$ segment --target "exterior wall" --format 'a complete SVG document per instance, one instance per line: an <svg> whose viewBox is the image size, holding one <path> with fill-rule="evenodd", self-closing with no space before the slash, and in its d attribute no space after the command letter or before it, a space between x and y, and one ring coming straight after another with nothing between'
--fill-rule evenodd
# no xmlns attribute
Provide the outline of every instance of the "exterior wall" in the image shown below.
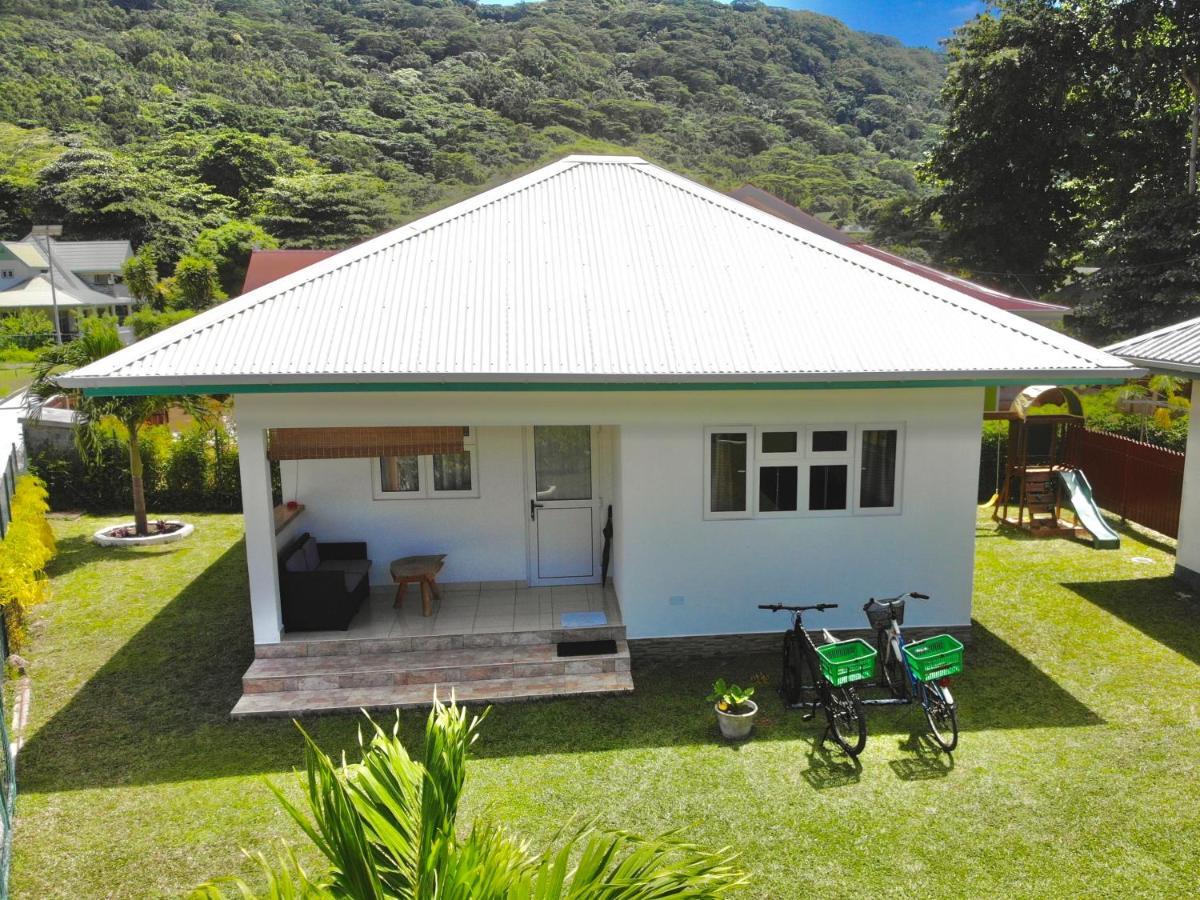
<svg viewBox="0 0 1200 900"><path fill-rule="evenodd" d="M1200 425L1197 421L1198 416L1191 416L1185 456L1185 463L1177 544L1176 576L1194 588L1200 589ZM1200 380L1192 380L1193 396L1200 397Z"/></svg>
<svg viewBox="0 0 1200 900"><path fill-rule="evenodd" d="M448 553L447 563L439 581L525 580L526 576L526 539L522 511L528 504L524 484L524 439L521 427L477 428L477 461L480 495L476 498L446 498L374 500L372 489L372 468L376 460L360 459L287 461L280 464L284 499L297 499L307 507L281 538L308 531L321 540L366 540L372 564L371 581L375 584L390 583L387 562L402 556L431 553Z"/></svg>
<svg viewBox="0 0 1200 900"><path fill-rule="evenodd" d="M614 580L630 638L782 631L784 618L754 609L756 602L839 601L843 608L813 619L812 625L861 628L864 599L917 589L933 595L931 603L911 605L910 624L965 625L970 621L981 388L782 391L402 392L239 395L234 402L239 434L289 426L470 424L478 429L481 498L374 502L367 460L301 462L296 497L308 507L293 527L329 539L366 539L377 566L373 581L386 581L386 561L394 556L427 551L450 552L447 580L524 579L526 572L526 507L522 427L527 424L610 424L599 444L612 441L606 497L613 497L615 534ZM703 517L704 426L845 423L905 422L901 515L705 521ZM277 609L277 597L254 593L275 588L259 560L251 560L252 601L257 609ZM261 468L243 459L243 478ZM285 470L284 497L291 499L292 485ZM259 644L278 639L255 631Z"/></svg>

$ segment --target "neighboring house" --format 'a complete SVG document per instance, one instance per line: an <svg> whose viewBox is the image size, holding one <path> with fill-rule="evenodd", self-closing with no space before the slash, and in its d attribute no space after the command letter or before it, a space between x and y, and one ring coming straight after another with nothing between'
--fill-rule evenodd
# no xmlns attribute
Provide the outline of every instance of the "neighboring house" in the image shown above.
<svg viewBox="0 0 1200 900"><path fill-rule="evenodd" d="M934 599L909 610L911 625L967 629L970 621L982 396L988 385L1117 383L1141 371L1112 356L978 300L972 295L812 233L637 158L575 155L274 281L64 377L64 384L96 394L221 393L235 396L256 659L237 714L390 705L428 699L410 680L448 681L404 652L471 648L466 699L630 688L625 637L657 653L771 644L787 622L755 606L768 601L840 603L811 625L859 629L865 598L921 589ZM324 541L365 541L377 592L343 633L284 632L292 585L306 567L337 568L330 558L306 564L289 546L301 528ZM431 621L414 614L412 591L402 614L392 613L387 561L399 556L447 553L441 581L469 596L467 614L453 592ZM555 661L552 643L603 635L619 641L617 660ZM284 497L306 507L292 524L272 508L271 460L279 462ZM613 518L612 591L602 591L603 528L610 506ZM569 629L586 610L607 624ZM444 666L467 665L449 652Z"/></svg>
<svg viewBox="0 0 1200 900"><path fill-rule="evenodd" d="M1193 401L1200 397L1200 317L1119 342L1105 349L1109 352L1125 359L1134 365L1155 371L1191 379ZM1200 425L1196 411L1199 407L1194 407L1190 417L1179 520L1175 575L1194 589L1200 589Z"/></svg>
<svg viewBox="0 0 1200 900"><path fill-rule="evenodd" d="M129 241L59 241L43 237L28 236L20 241L0 241L0 313L31 309L43 311L52 318L56 299L59 312L61 330L68 335L77 331L77 317L100 314L127 315L131 303L127 289L122 282L123 263L133 255ZM54 292L51 289L51 258L53 265Z"/></svg>
<svg viewBox="0 0 1200 900"><path fill-rule="evenodd" d="M335 250L290 249L256 250L252 249L242 290L243 294L263 286L335 254Z"/></svg>

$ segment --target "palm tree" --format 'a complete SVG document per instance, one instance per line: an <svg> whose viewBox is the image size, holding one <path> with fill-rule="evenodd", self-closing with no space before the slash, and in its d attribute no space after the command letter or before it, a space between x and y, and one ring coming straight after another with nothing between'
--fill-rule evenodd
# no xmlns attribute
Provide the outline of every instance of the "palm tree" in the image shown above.
<svg viewBox="0 0 1200 900"><path fill-rule="evenodd" d="M143 535L149 533L143 480L143 461L139 439L140 430L148 420L164 414L172 407L180 407L199 418L208 414L202 402L195 398L163 396L89 396L78 390L65 390L57 384L57 376L100 359L123 348L115 322L107 318L83 319L78 339L43 349L33 367L34 377L28 392L42 402L61 394L67 397L75 414L75 440L82 455L98 458L102 444L103 428L115 422L122 425L127 435L136 534Z"/></svg>
<svg viewBox="0 0 1200 900"><path fill-rule="evenodd" d="M360 729L361 763L335 765L301 728L305 741L305 773L299 778L308 808L307 815L271 785L280 802L329 863L326 872L310 878L287 849L275 863L257 855L268 880L267 893L258 896L242 880L226 879L242 898L353 898L357 900L502 900L508 898L587 900L720 897L746 881L728 850L706 851L670 835L647 839L624 832L602 832L586 826L572 831L559 849L537 853L496 825L478 822L462 837L456 822L470 745L475 741L482 717L471 717L452 701L448 706L436 701L425 726L424 762L409 757L394 727L389 735L367 716L371 737L365 744ZM217 881L196 889L193 900L225 898Z"/></svg>

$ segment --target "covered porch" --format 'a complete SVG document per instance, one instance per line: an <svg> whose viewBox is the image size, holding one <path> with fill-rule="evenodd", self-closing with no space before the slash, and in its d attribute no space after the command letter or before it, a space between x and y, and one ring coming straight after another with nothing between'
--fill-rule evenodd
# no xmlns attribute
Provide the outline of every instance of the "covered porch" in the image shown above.
<svg viewBox="0 0 1200 900"><path fill-rule="evenodd" d="M246 673L234 716L400 707L427 704L435 693L486 702L632 690L624 621L613 580L605 526L613 488L608 432L599 426L339 426L244 429L239 421L256 659ZM412 556L443 557L434 567L427 611L420 584L408 584L399 600L391 563ZM317 545L307 566L302 552L311 539Z"/></svg>

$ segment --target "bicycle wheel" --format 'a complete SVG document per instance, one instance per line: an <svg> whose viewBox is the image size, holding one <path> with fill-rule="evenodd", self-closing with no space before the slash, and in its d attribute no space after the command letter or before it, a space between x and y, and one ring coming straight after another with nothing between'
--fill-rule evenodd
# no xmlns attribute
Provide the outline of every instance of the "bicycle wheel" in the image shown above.
<svg viewBox="0 0 1200 900"><path fill-rule="evenodd" d="M781 679L780 694L786 705L795 706L801 701L802 689L802 678L801 667L804 661L802 651L798 641L794 634L790 631L785 634L783 644L782 675Z"/></svg>
<svg viewBox="0 0 1200 900"><path fill-rule="evenodd" d="M867 736L867 725L862 703L852 687L828 688L823 702L831 732L838 745L850 756L857 757L865 747Z"/></svg>
<svg viewBox="0 0 1200 900"><path fill-rule="evenodd" d="M923 685L922 705L935 743L949 754L956 748L958 741L958 726L956 714L956 706L948 690L935 682L928 682Z"/></svg>
<svg viewBox="0 0 1200 900"><path fill-rule="evenodd" d="M881 630L877 636L877 644L878 662L881 672L881 686L886 687L892 698L902 699L907 696L909 688L908 672L903 661L892 654L890 636L887 631Z"/></svg>

